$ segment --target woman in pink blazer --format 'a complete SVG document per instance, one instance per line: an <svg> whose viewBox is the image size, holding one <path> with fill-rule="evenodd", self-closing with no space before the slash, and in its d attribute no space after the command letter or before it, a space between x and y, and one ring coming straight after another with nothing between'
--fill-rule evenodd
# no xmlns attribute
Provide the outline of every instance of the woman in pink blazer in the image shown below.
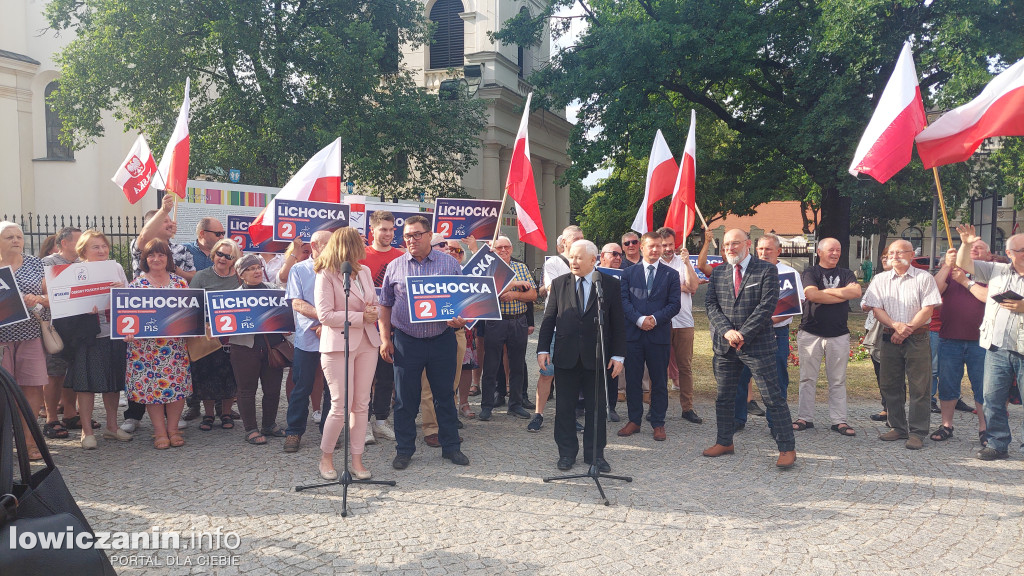
<svg viewBox="0 0 1024 576"><path fill-rule="evenodd" d="M357 262L365 257L365 248L361 237L355 229L347 227L335 231L324 250L316 260L315 304L318 317L323 326L320 338L321 362L331 394L331 410L325 422L322 438L319 474L326 480L335 480L339 476L334 467L333 453L344 424L345 340L344 336L345 310L344 279L340 272L343 262L349 262L352 267L348 313L350 343L349 368L350 446L352 457L351 475L357 479L369 479L372 475L362 464L371 386L381 343L377 324L378 302L369 269Z"/></svg>

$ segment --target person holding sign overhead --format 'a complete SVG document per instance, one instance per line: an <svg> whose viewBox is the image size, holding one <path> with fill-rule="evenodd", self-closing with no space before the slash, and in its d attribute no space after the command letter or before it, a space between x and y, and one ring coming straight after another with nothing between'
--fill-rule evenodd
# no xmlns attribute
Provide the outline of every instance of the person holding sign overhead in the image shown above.
<svg viewBox="0 0 1024 576"><path fill-rule="evenodd" d="M793 424L795 431L813 427L816 384L823 356L825 360L825 371L828 382L830 419L833 423L831 429L844 436L855 436L856 432L847 423L846 374L849 357L849 332L848 328L849 300L861 297L862 291L854 273L850 270L838 266L842 250L839 241L833 238L825 238L817 244L818 263L804 270L802 277L806 302L797 339L800 363L799 405L797 419ZM786 349L788 354L788 328Z"/></svg>
<svg viewBox="0 0 1024 576"><path fill-rule="evenodd" d="M416 276L461 275L461 269L457 261L447 254L432 250L429 220L421 216L412 216L405 220L404 238L409 251L387 265L380 301L381 357L394 364L396 399L395 414L396 456L392 464L397 471L407 468L415 451L416 426L415 421L419 407L421 388L421 375L425 368L433 393L443 457L458 465L469 465L469 458L462 452L457 426L458 418L454 402L452 385L455 374L456 339L454 329L465 327L466 321L460 317L446 321L412 323L405 279Z"/></svg>
<svg viewBox="0 0 1024 576"><path fill-rule="evenodd" d="M321 439L320 476L329 481L337 479L338 474L334 466L333 453L345 422L346 374L348 375L349 439L352 458L352 476L363 481L372 476L362 463L368 419L370 392L381 342L377 324L378 308L374 284L368 267L358 264L365 256L365 248L358 231L348 226L335 231L312 268L316 272L315 299L317 316L323 326L320 337L321 362L331 395L331 404ZM345 321L349 322L349 352L346 365ZM342 271L352 269L347 282ZM346 284L350 287L346 305Z"/></svg>
<svg viewBox="0 0 1024 576"><path fill-rule="evenodd" d="M185 444L179 428L179 422L185 403L185 399L192 391L190 363L184 338L136 338L130 333L124 335L128 346L126 383L130 400L144 405L154 427L154 448L162 450L171 446L180 447ZM164 240L158 238L149 241L140 253L139 264L142 273L129 284L129 288L188 288L187 281L173 272L175 265L171 249Z"/></svg>

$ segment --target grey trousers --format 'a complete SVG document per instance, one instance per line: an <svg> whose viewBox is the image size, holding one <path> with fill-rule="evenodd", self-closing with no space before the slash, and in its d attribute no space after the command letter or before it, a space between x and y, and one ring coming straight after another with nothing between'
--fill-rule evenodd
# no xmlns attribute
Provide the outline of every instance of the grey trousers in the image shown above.
<svg viewBox="0 0 1024 576"><path fill-rule="evenodd" d="M931 415L930 406L931 362L929 334L910 335L902 344L896 345L891 342L888 334L883 333L880 345L880 388L888 415L888 422L895 430L922 438L928 435ZM909 390L909 419L905 407Z"/></svg>
<svg viewBox="0 0 1024 576"><path fill-rule="evenodd" d="M847 423L847 406L846 375L849 358L849 334L829 338L814 335L801 330L797 336L800 366L799 405L797 418L809 422L814 422L816 385L823 357L825 361L825 370L828 386L829 413L832 424L840 424Z"/></svg>

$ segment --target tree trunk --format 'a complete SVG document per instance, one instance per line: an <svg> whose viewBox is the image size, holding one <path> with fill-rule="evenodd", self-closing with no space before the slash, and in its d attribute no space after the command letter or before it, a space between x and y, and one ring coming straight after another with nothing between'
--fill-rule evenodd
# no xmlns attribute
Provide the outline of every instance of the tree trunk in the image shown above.
<svg viewBox="0 0 1024 576"><path fill-rule="evenodd" d="M836 239L841 243L842 255L838 266L849 268L850 225L851 211L851 199L840 195L837 189L827 188L822 190L821 213L821 219L816 231L816 237L819 241L824 238L831 237Z"/></svg>
<svg viewBox="0 0 1024 576"><path fill-rule="evenodd" d="M889 220L883 220L878 223L877 232L879 238L878 243L878 256L876 273L880 273L884 270L882 263L886 255L885 251L887 247L889 228Z"/></svg>

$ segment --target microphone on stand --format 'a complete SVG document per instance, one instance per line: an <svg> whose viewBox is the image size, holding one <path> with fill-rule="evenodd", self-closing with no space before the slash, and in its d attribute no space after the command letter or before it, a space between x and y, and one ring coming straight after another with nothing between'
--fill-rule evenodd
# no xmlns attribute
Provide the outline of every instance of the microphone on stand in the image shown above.
<svg viewBox="0 0 1024 576"><path fill-rule="evenodd" d="M594 282L594 287L596 295L598 299L603 300L604 297L602 283L600 279L596 279Z"/></svg>
<svg viewBox="0 0 1024 576"><path fill-rule="evenodd" d="M350 289L351 278L352 270L352 266L350 262L346 260L342 263L340 268L340 272L343 277L344 285L344 289L347 294Z"/></svg>

